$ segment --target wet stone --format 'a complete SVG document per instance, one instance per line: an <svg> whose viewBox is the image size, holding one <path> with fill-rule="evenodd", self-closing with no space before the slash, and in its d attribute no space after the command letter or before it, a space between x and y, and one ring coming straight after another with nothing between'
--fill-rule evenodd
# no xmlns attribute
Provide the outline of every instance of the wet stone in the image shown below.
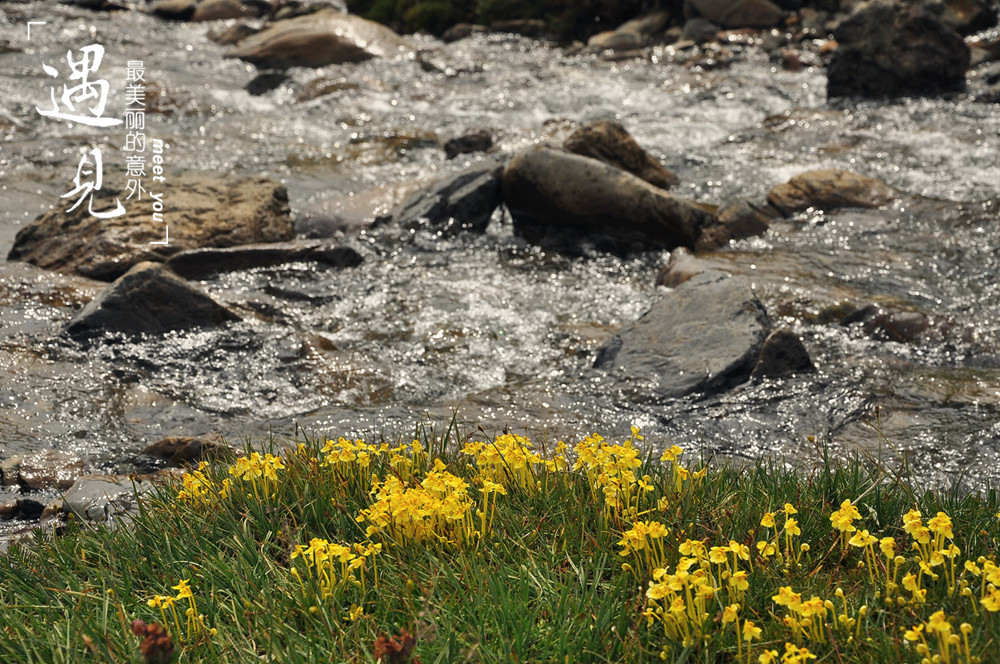
<svg viewBox="0 0 1000 664"><path fill-rule="evenodd" d="M762 303L755 297L745 280L716 272L706 272L692 278L666 295L637 321L623 329L601 348L594 366L610 371L626 381L652 384L653 395L660 398L675 398L694 393L713 394L725 391L749 379L771 327L770 321Z"/></svg>
<svg viewBox="0 0 1000 664"><path fill-rule="evenodd" d="M50 488L68 489L83 472L84 462L80 457L68 452L50 449L28 454L22 458L19 469L19 482L24 488L34 490Z"/></svg>
<svg viewBox="0 0 1000 664"><path fill-rule="evenodd" d="M513 218L515 231L530 241L544 243L555 237L581 242L591 242L619 247L693 247L703 228L715 221L713 214L684 199L676 197L628 172L591 158L541 146L529 150L515 157L504 171L502 179L503 201Z"/></svg>
<svg viewBox="0 0 1000 664"><path fill-rule="evenodd" d="M788 329L779 329L774 331L766 338L759 358L751 374L751 380L758 380L766 377L777 378L799 374L815 372L815 367L806 349L797 334Z"/></svg>
<svg viewBox="0 0 1000 664"><path fill-rule="evenodd" d="M152 490L153 482L148 480L142 481L134 480L126 475L87 475L79 478L66 493L63 499L63 510L68 514L72 514L83 520L97 522L108 522L127 516L135 510L137 505L137 497Z"/></svg>
<svg viewBox="0 0 1000 664"><path fill-rule="evenodd" d="M206 437L172 436L163 439L143 449L142 454L166 460L177 465L194 463L216 459L226 459L235 455L234 450L224 443L221 439Z"/></svg>
<svg viewBox="0 0 1000 664"><path fill-rule="evenodd" d="M612 121L600 121L583 126L574 131L563 145L564 149L575 154L593 158L633 174L655 186L666 189L678 183L678 178L649 153L641 147L620 123Z"/></svg>
<svg viewBox="0 0 1000 664"><path fill-rule="evenodd" d="M130 335L145 334L162 334L168 331L204 327L217 327L240 318L160 264L147 262L137 265L117 280L69 321L65 329L71 337L85 339L109 332L119 332Z"/></svg>

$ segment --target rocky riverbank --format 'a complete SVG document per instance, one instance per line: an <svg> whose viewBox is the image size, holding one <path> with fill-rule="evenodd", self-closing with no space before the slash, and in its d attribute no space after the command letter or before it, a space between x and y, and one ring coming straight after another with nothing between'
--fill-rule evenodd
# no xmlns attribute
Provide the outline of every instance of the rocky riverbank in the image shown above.
<svg viewBox="0 0 1000 664"><path fill-rule="evenodd" d="M0 113L0 125L19 159L2 165L14 206L50 208L25 220L12 208L2 222L10 254L0 270L4 322L2 390L14 407L0 435L5 518L38 519L81 477L112 472L74 495L130 485L121 473L159 468L139 452L158 440L212 441L216 433L358 429L380 420L404 429L422 417L530 427L560 436L639 421L718 454L795 453L809 434L839 446L858 445L876 405L889 406L888 432L906 437L923 425L947 440L918 438L903 456L929 451L934 459L923 472L940 480L973 465L986 478L1000 438L982 430L1000 405L1000 345L991 316L999 295L988 281L1000 188L996 163L984 163L999 130L996 7L984 2L665 3L575 44L544 40L555 28L536 15L515 24L440 24L448 41L399 33L328 4L165 0L154 3L77 3L46 16L65 30L92 19L112 41L138 26L192 42L192 64L164 66L149 85L151 116L171 144L170 175L158 198L135 201L124 218L101 221L57 198L82 137L39 124L25 98ZM24 68L64 47L55 42L11 46L4 58ZM20 24L49 8L0 2L5 21ZM120 174L109 175L97 202L123 197ZM170 219L170 243L154 244L164 217ZM83 515L109 513L90 504L62 509ZM201 81L219 66L230 80ZM171 454L175 462L192 462L198 454Z"/></svg>

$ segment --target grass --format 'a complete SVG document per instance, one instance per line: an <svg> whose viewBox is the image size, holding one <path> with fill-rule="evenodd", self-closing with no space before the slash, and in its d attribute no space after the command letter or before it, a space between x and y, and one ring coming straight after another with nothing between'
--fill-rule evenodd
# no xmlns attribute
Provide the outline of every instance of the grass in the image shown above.
<svg viewBox="0 0 1000 664"><path fill-rule="evenodd" d="M1000 537L1000 500L994 490L971 494L919 492L870 458L793 470L769 459L742 468L710 465L702 471L643 455L637 435L615 446L594 438L550 456L536 454L527 441L513 436L461 438L451 428L441 437L428 432L416 446L306 440L277 458L248 454L239 463L205 466L147 499L131 525L112 530L71 525L65 535L14 546L0 560L0 655L1 662L377 662L634 662L946 662L994 661L1000 646L1000 614L989 610L1000 575L990 577ZM894 584L884 571L895 564L874 544L869 555L858 539L862 530L890 539L904 560ZM851 500L860 517L848 517L856 544L847 544L829 517ZM921 552L909 548L921 531L903 516L915 508L923 514L919 525L929 534ZM812 597L830 601L823 614L806 615ZM956 545L956 571L972 567L949 578L947 552ZM940 511L954 523L951 539L940 533ZM917 595L902 586L908 572L916 577ZM669 611L675 597L687 598L685 611ZM792 518L801 534L788 535L781 529ZM704 555L691 551L689 539L704 542ZM782 587L801 599L782 603ZM774 528L761 525L767 513L774 515ZM765 556L770 543L784 555ZM699 587L707 599L696 609ZM922 555L930 572L919 571Z"/></svg>

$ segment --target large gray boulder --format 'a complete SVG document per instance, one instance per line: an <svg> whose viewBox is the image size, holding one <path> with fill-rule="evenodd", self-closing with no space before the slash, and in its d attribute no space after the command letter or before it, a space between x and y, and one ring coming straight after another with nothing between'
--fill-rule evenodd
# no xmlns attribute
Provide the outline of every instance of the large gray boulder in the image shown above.
<svg viewBox="0 0 1000 664"><path fill-rule="evenodd" d="M7 259L28 262L46 269L85 276L111 282L142 261L162 261L181 250L204 247L225 247L253 243L289 240L295 235L290 217L287 190L280 183L264 178L211 178L192 176L177 176L157 185L140 200L125 201L122 193L106 182L102 189L103 197L100 202L95 198L94 209L100 210L114 206L115 197L121 197L128 213L108 220L91 216L85 203L68 213L69 204L46 213L18 232Z"/></svg>
<svg viewBox="0 0 1000 664"><path fill-rule="evenodd" d="M66 332L76 338L88 338L107 332L119 332L131 335L142 334L162 334L168 331L201 327L215 327L230 321L240 320L238 316L219 304L160 264L146 262L137 265L113 283L67 323Z"/></svg>
<svg viewBox="0 0 1000 664"><path fill-rule="evenodd" d="M703 228L714 222L714 215L686 200L676 197L630 173L597 160L540 145L515 157L503 172L502 181L503 200L513 218L516 230L529 237L541 235L554 230L582 233L585 238L625 245L658 246L668 248L680 246L693 247Z"/></svg>
<svg viewBox="0 0 1000 664"><path fill-rule="evenodd" d="M242 59L264 69L283 69L291 67L320 67L332 64L359 62L378 57L394 57L408 55L413 50L405 40L387 27L354 15L345 14L329 8L317 12L277 22L265 29L240 41L235 49L227 53L227 57Z"/></svg>
<svg viewBox="0 0 1000 664"><path fill-rule="evenodd" d="M667 294L636 322L624 328L601 348L594 366L616 373L625 379L643 384L650 383L654 394L662 398L674 398L697 392L708 394L721 392L748 380L772 326L763 305L753 294L747 281L715 271L709 271L694 276Z"/></svg>
<svg viewBox="0 0 1000 664"><path fill-rule="evenodd" d="M829 97L864 97L877 98L907 95L932 95L965 87L965 73L970 63L970 50L960 35L949 28L937 17L919 6L906 5L896 0L874 0L862 4L838 26L833 34L839 46L834 51L827 69L828 81L827 92Z"/></svg>

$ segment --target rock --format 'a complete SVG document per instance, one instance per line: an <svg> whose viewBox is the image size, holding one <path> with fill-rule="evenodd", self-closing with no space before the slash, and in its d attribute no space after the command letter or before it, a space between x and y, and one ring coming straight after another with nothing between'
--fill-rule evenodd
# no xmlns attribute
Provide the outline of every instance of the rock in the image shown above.
<svg viewBox="0 0 1000 664"><path fill-rule="evenodd" d="M881 312L863 321L862 328L865 334L874 339L902 343L914 343L932 326L931 318L921 312L905 311L895 311L893 312Z"/></svg>
<svg viewBox="0 0 1000 664"><path fill-rule="evenodd" d="M228 459L236 455L236 451L217 438L192 437L186 436L170 436L144 448L141 454L166 460L177 465L196 463L200 461L219 460Z"/></svg>
<svg viewBox="0 0 1000 664"><path fill-rule="evenodd" d="M645 39L640 33L632 32L605 31L594 35L588 40L587 48L594 51L607 50L626 51L640 48L645 44Z"/></svg>
<svg viewBox="0 0 1000 664"><path fill-rule="evenodd" d="M960 35L947 27L936 17L920 8L904 5L895 0L874 0L860 6L837 27L833 35L840 46L833 52L828 67L827 97L859 96L879 98L906 95L930 95L964 88L965 74L970 62L970 51Z"/></svg>
<svg viewBox="0 0 1000 664"><path fill-rule="evenodd" d="M671 17L670 13L665 11L657 11L628 21L620 25L615 31L619 33L632 33L643 36L648 36L658 34L665 30L670 21Z"/></svg>
<svg viewBox="0 0 1000 664"><path fill-rule="evenodd" d="M70 320L65 329L70 336L81 340L108 332L119 332L131 335L140 334L162 334L168 331L204 327L215 327L240 318L160 264L145 262L135 266L111 285Z"/></svg>
<svg viewBox="0 0 1000 664"><path fill-rule="evenodd" d="M21 462L23 457L19 455L15 455L6 459L0 463L0 485L7 486L14 486L19 484L19 471Z"/></svg>
<svg viewBox="0 0 1000 664"><path fill-rule="evenodd" d="M997 25L997 12L991 5L990 0L925 0L924 5L927 10L937 15L946 26L962 34L970 34Z"/></svg>
<svg viewBox="0 0 1000 664"><path fill-rule="evenodd" d="M425 225L451 233L463 230L478 232L484 231L489 222L493 212L501 203L500 179L503 165L495 160L482 164L475 165L460 173L443 179L412 194L390 214L392 222L408 228L418 228Z"/></svg>
<svg viewBox="0 0 1000 664"><path fill-rule="evenodd" d="M251 245L244 245L239 247L196 249L180 252L169 259L165 266L180 276L189 279L203 279L222 272L267 267L298 261L313 261L334 267L355 267L363 262L362 256L349 247L337 247L325 242L312 241Z"/></svg>
<svg viewBox="0 0 1000 664"><path fill-rule="evenodd" d="M79 519L95 522L109 522L129 515L135 512L137 505L137 497L152 490L153 482L149 480L141 481L126 475L88 475L79 478L66 493L63 499L63 510Z"/></svg>
<svg viewBox="0 0 1000 664"><path fill-rule="evenodd" d="M768 202L784 215L788 216L811 207L826 210L847 207L878 208L896 198L894 189L879 180L840 169L825 169L807 172L794 177L788 182L774 187L767 195Z"/></svg>
<svg viewBox="0 0 1000 664"><path fill-rule="evenodd" d="M655 283L659 286L674 288L696 276L714 269L713 265L707 261L696 257L687 248L679 247L670 252L668 262L659 269Z"/></svg>
<svg viewBox="0 0 1000 664"><path fill-rule="evenodd" d="M486 26L466 23L460 23L452 26L445 30L441 38L444 42L449 43L467 38L473 34L481 34L487 32Z"/></svg>
<svg viewBox="0 0 1000 664"><path fill-rule="evenodd" d="M635 323L624 328L600 350L595 366L615 372L623 378L640 382L651 381L655 395L664 398L674 398L697 392L709 394L721 392L747 380L758 359L771 326L763 305L753 294L747 282L715 272L707 272L692 278L667 294Z"/></svg>
<svg viewBox="0 0 1000 664"><path fill-rule="evenodd" d="M45 511L46 507L42 502L29 498L24 499L18 499L15 503L15 512L13 516L27 520L39 520Z"/></svg>
<svg viewBox="0 0 1000 664"><path fill-rule="evenodd" d="M703 229L695 248L699 251L708 251L726 245L731 241L764 234L768 231L771 222L777 215L773 209L737 198L720 206L716 212L717 222Z"/></svg>
<svg viewBox="0 0 1000 664"><path fill-rule="evenodd" d="M276 89L286 82L290 80L287 74L283 71L271 72L261 72L244 87L251 96L260 96Z"/></svg>
<svg viewBox="0 0 1000 664"><path fill-rule="evenodd" d="M17 500L11 500L0 503L0 520L8 520L16 518L19 512Z"/></svg>
<svg viewBox="0 0 1000 664"><path fill-rule="evenodd" d="M450 160L459 155L464 154L488 151L493 145L493 138L492 133L486 130L477 130L461 136L448 140L443 147L446 154L446 158Z"/></svg>
<svg viewBox="0 0 1000 664"><path fill-rule="evenodd" d="M678 178L638 144L620 123L611 121L598 121L579 128L564 142L563 148L570 152L595 159L624 170L637 176L655 186L666 189L678 183Z"/></svg>
<svg viewBox="0 0 1000 664"><path fill-rule="evenodd" d="M319 201L315 207L305 209L295 222L295 230L297 235L307 238L329 238L370 228L379 219L389 218L392 211L411 195L429 183L425 180L385 184L371 189L349 194L330 200Z"/></svg>
<svg viewBox="0 0 1000 664"><path fill-rule="evenodd" d="M502 173L503 200L514 220L515 230L536 240L551 231L573 231L576 239L607 241L619 246L632 244L670 248L681 246L693 247L703 228L715 221L714 215L627 172L597 160L539 145L517 156Z"/></svg>
<svg viewBox="0 0 1000 664"><path fill-rule="evenodd" d="M262 69L283 69L291 67L320 67L328 65L363 61L376 57L397 57L413 53L405 40L387 27L354 15L344 14L328 8L314 13L276 22L269 27L242 40L226 57L240 58Z"/></svg>
<svg viewBox="0 0 1000 664"><path fill-rule="evenodd" d="M142 261L161 261L180 250L202 247L225 247L257 242L273 242L291 239L295 235L289 213L287 190L281 184L264 178L217 179L177 175L151 192L162 197L162 204L147 194L141 201L129 202L128 214L108 220L92 217L84 204L69 213L63 207L46 213L18 232L7 259L29 262L45 269L74 273L111 282ZM102 190L112 200L121 194L105 182ZM149 244L165 237L164 227L169 227L169 244ZM95 209L103 209L95 200Z"/></svg>
<svg viewBox="0 0 1000 664"><path fill-rule="evenodd" d="M680 36L680 40L696 44L700 44L716 40L720 29L718 25L702 18L693 18L686 21Z"/></svg>
<svg viewBox="0 0 1000 664"><path fill-rule="evenodd" d="M83 472L84 463L81 458L68 452L49 449L24 455L20 464L18 473L20 485L27 489L36 490L48 488L68 489Z"/></svg>
<svg viewBox="0 0 1000 664"><path fill-rule="evenodd" d="M216 29L210 30L207 36L212 41L223 46L233 45L246 38L260 31L260 28L256 28L244 22L239 22L222 29Z"/></svg>
<svg viewBox="0 0 1000 664"><path fill-rule="evenodd" d="M751 374L751 380L758 380L766 377L779 378L798 374L815 372L815 368L807 351L798 336L788 329L783 328L774 331L766 338L758 360Z"/></svg>
<svg viewBox="0 0 1000 664"><path fill-rule="evenodd" d="M844 326L848 326L858 322L864 322L883 312L880 307L873 303L871 303L862 307L854 309L840 320L839 325Z"/></svg>
<svg viewBox="0 0 1000 664"><path fill-rule="evenodd" d="M500 20L492 22L489 27L490 31L494 32L518 34L523 36L540 39L545 38L549 32L548 27L545 21L540 19L512 19L508 20Z"/></svg>
<svg viewBox="0 0 1000 664"><path fill-rule="evenodd" d="M685 10L689 15L702 17L725 28L770 28L780 24L783 17L783 12L778 6L768 0L685 0Z"/></svg>
<svg viewBox="0 0 1000 664"><path fill-rule="evenodd" d="M159 18L170 20L183 21L189 21L194 14L197 8L198 0L160 0L153 4L149 11L153 15Z"/></svg>
<svg viewBox="0 0 1000 664"><path fill-rule="evenodd" d="M201 0L190 19L193 22L198 22L222 20L254 16L258 13L250 7L246 6L238 0Z"/></svg>

